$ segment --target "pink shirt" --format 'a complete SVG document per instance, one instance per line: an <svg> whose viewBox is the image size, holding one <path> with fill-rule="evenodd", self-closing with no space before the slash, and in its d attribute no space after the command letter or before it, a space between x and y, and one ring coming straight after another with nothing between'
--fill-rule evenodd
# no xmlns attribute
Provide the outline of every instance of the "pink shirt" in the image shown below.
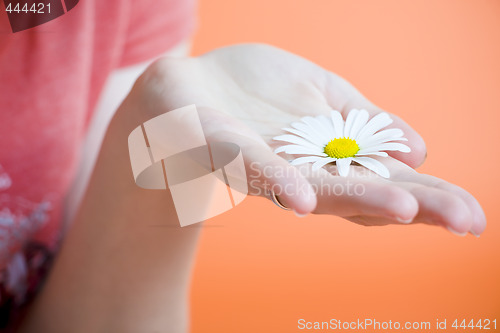
<svg viewBox="0 0 500 333"><path fill-rule="evenodd" d="M80 0L77 6L62 16L38 27L12 34L5 11L0 11L0 244L0 286L20 299L26 288L15 269L30 270L29 263L24 265L19 257L32 243L50 253L56 250L61 237L61 213L64 196L74 176L79 156L79 149L85 134L86 128L106 79L113 69L144 61L164 52L191 33L194 26L194 0Z"/></svg>

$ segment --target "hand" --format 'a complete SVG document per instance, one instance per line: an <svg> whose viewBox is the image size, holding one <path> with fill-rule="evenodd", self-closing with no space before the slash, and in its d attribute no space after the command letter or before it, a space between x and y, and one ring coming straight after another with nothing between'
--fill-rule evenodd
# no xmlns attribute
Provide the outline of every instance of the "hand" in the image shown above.
<svg viewBox="0 0 500 333"><path fill-rule="evenodd" d="M393 158L386 158L382 161L388 168L391 175L389 179L383 178L360 166L351 166L350 174L348 178L336 176L336 167L330 166L326 169L320 169L317 177L308 178L320 188L320 182L326 189L337 187L337 191L320 193L316 213L337 215L342 216L353 222L364 225L380 225L404 223L423 223L442 226L454 233L464 236L468 231L477 236L483 232L486 224L485 216L481 207L475 198L465 190L436 177L419 173L403 163Z"/></svg>
<svg viewBox="0 0 500 333"><path fill-rule="evenodd" d="M416 167L424 161L426 152L424 141L413 129L396 116L391 115L395 122L389 127L402 128L412 150L410 154L395 152L383 162L390 166L391 177L388 181L357 169L349 179L335 176L335 166L330 167L330 173L323 169L319 174L302 173L308 166L300 168L290 166L286 160L272 152L272 148L277 144L270 139L282 133L282 128L306 115L327 114L332 108L341 111L344 115L352 108L365 108L373 115L383 111L365 98L345 80L300 57L266 45L238 45L217 50L197 58L181 59L163 59L151 66L138 81L132 93L138 95L149 118L176 108L191 104L197 105L208 142L227 141L237 143L242 149L250 184L250 194L264 194L263 189L275 188L281 202L299 214L305 214L310 212L343 216L356 223L376 225L414 221L441 225L459 233L472 232L479 235L485 228L484 214L476 200L464 190L433 177L418 174L410 167ZM347 186L348 181L363 187L365 191L363 195L334 194L316 193L313 187L325 182L330 186Z"/></svg>

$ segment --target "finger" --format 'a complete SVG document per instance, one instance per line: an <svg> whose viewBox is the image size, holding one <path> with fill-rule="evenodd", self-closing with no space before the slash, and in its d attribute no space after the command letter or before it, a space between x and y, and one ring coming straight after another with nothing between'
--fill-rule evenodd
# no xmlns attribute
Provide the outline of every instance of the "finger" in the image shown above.
<svg viewBox="0 0 500 333"><path fill-rule="evenodd" d="M314 212L320 214L328 214L346 217L361 215L377 217L397 223L408 223L415 217L418 211L418 204L416 199L407 191L384 181L363 179L351 177L345 177L335 176L323 169L320 169L312 176L308 178L317 195L317 206Z"/></svg>
<svg viewBox="0 0 500 333"><path fill-rule="evenodd" d="M346 219L357 224L365 226L383 226L393 224L395 224L394 220L393 220L386 218L377 216L358 215L354 216L346 217Z"/></svg>
<svg viewBox="0 0 500 333"><path fill-rule="evenodd" d="M470 231L473 224L473 220L471 211L461 198L451 192L436 188L413 183L406 183L402 182L397 185L408 190L418 201L419 210L415 220L417 222L440 225L457 234L463 235Z"/></svg>
<svg viewBox="0 0 500 333"><path fill-rule="evenodd" d="M458 186L442 181L436 185L437 188L445 190L450 192L456 195L462 199L469 208L472 214L472 218L473 224L469 231L474 235L477 236L481 235L484 231L486 227L486 218L483 210L478 201L469 193L463 189Z"/></svg>
<svg viewBox="0 0 500 333"><path fill-rule="evenodd" d="M472 214L472 224L470 232L478 237L485 229L486 225L486 218L484 212L479 203L470 193L456 185L447 182L439 178L433 176L421 174L411 174L412 181L416 181L421 184L443 190L452 193L462 199L464 205L466 205ZM406 179L404 174L398 175L398 179Z"/></svg>
<svg viewBox="0 0 500 333"><path fill-rule="evenodd" d="M250 193L256 195L263 195L269 197L269 191L272 190L284 206L293 210L300 215L311 213L315 209L317 202L315 193L310 183L305 177L296 167L292 166L285 160L272 152L268 146L257 144L247 144L241 143L241 147L246 167Z"/></svg>

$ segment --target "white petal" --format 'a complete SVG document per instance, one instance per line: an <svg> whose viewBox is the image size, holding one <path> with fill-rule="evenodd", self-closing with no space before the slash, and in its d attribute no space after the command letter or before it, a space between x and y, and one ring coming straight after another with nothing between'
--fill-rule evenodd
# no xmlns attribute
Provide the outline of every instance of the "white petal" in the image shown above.
<svg viewBox="0 0 500 333"><path fill-rule="evenodd" d="M304 133L310 135L314 133L316 133L315 132L314 128L312 128L307 124L300 121L295 122L291 123L291 126L296 129L299 130Z"/></svg>
<svg viewBox="0 0 500 333"><path fill-rule="evenodd" d="M399 151L408 153L412 150L407 146L401 143L393 142L387 142L378 145L370 146L367 147L362 149L357 153L360 154L365 154L369 152L384 151Z"/></svg>
<svg viewBox="0 0 500 333"><path fill-rule="evenodd" d="M323 139L317 135L308 134L296 129L290 128L283 128L284 131L294 134L308 140L316 145L321 147L325 146L328 142L327 140Z"/></svg>
<svg viewBox="0 0 500 333"><path fill-rule="evenodd" d="M393 121L387 113L383 112L378 114L371 119L360 131L357 137L358 140L361 141L365 138L370 136L374 134L376 132L392 123Z"/></svg>
<svg viewBox="0 0 500 333"><path fill-rule="evenodd" d="M314 144L309 141L295 135L281 135L273 138L273 140L287 142L295 144L314 149L319 148L318 146Z"/></svg>
<svg viewBox="0 0 500 333"><path fill-rule="evenodd" d="M343 132L344 126L344 121L340 112L332 109L331 113L331 117L335 133L335 138L339 138L344 137L344 130Z"/></svg>
<svg viewBox="0 0 500 333"><path fill-rule="evenodd" d="M352 158L343 158L341 159L337 159L336 164L338 171L339 175L343 177L347 177L349 173L351 161L352 161Z"/></svg>
<svg viewBox="0 0 500 333"><path fill-rule="evenodd" d="M300 157L291 161L290 164L293 165L299 165L311 162L314 162L325 159L324 157L312 156L306 156L304 157Z"/></svg>
<svg viewBox="0 0 500 333"><path fill-rule="evenodd" d="M330 140L334 138L335 138L335 133L333 125L330 119L324 115L320 115L316 117L321 123L325 128L329 134L330 138Z"/></svg>
<svg viewBox="0 0 500 333"><path fill-rule="evenodd" d="M327 142L323 144L326 145L326 144L330 138L329 137L325 137L322 133L317 131L316 129L311 127L310 125L303 122L295 122L290 125L294 128L301 131L302 132L312 138L316 138L316 141L323 142Z"/></svg>
<svg viewBox="0 0 500 333"><path fill-rule="evenodd" d="M379 161L369 157L354 157L353 160L363 166L381 176L385 178L389 178L390 174L390 173L386 166Z"/></svg>
<svg viewBox="0 0 500 333"><path fill-rule="evenodd" d="M358 145L365 147L374 145L382 143L389 141L397 140L401 139L404 133L401 129L395 128L383 130L376 133L371 136L366 137L362 140L357 141Z"/></svg>
<svg viewBox="0 0 500 333"><path fill-rule="evenodd" d="M360 130L365 126L367 122L369 117L369 113L365 110L363 109L359 111L354 123L351 128L349 135L350 138L356 140L357 137Z"/></svg>
<svg viewBox="0 0 500 333"><path fill-rule="evenodd" d="M377 152L372 152L364 153L360 154L359 151L356 155L356 156L360 156L371 155L383 157L388 157L388 154L386 152L382 152L376 151Z"/></svg>
<svg viewBox="0 0 500 333"><path fill-rule="evenodd" d="M344 136L352 138L351 134L350 136L351 129L359 112L357 109L353 109L351 110L350 110L347 116L344 127Z"/></svg>
<svg viewBox="0 0 500 333"><path fill-rule="evenodd" d="M301 120L315 130L315 132L321 135L321 137L329 138L331 135L327 129L323 126L319 120L315 118L310 116L306 116L306 117L301 118Z"/></svg>
<svg viewBox="0 0 500 333"><path fill-rule="evenodd" d="M306 155L325 156L329 156L320 150L316 150L298 145L286 145L284 146L279 147L273 152L278 153L284 152L288 154L302 154Z"/></svg>
<svg viewBox="0 0 500 333"><path fill-rule="evenodd" d="M335 162L336 159L334 158L329 157L316 161L312 166L312 170L315 171L316 171L325 165L332 162Z"/></svg>

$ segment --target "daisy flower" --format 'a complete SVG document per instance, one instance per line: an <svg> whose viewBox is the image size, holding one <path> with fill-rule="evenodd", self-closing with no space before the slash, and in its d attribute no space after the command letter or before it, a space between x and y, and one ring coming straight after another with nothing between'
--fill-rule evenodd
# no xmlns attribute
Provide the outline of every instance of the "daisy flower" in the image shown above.
<svg viewBox="0 0 500 333"><path fill-rule="evenodd" d="M293 155L304 155L291 161L292 166L307 163L313 163L312 169L316 170L330 163L335 163L340 176L346 177L349 173L351 162L357 163L383 177L388 178L390 174L386 166L373 156L388 157L387 151L393 151L410 152L410 148L404 144L395 141L407 141L402 130L395 128L381 130L393 122L388 113L380 113L369 120L369 113L365 110L352 109L347 116L345 122L340 112L332 110L330 116L320 115L315 117L307 116L291 124L291 128L282 129L290 134L281 135L273 138L275 140L290 143L276 149L275 153L285 153Z"/></svg>

